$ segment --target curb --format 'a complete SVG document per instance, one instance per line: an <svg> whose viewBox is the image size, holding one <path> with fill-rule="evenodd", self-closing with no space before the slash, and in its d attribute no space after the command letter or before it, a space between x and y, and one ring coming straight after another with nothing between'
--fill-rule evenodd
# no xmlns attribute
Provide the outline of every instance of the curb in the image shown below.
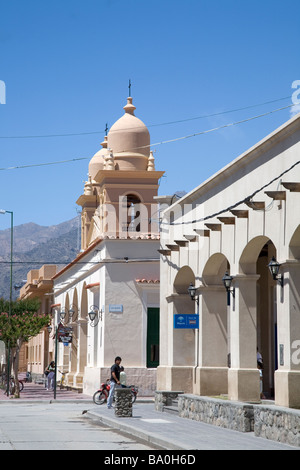
<svg viewBox="0 0 300 470"><path fill-rule="evenodd" d="M186 447L174 439L172 439L172 442L161 437L159 437L155 434L150 432L143 431L138 429L133 425L126 423L122 422L122 418L113 417L109 418L105 416L89 411L86 414L87 417L91 419L100 421L101 423L119 431L123 432L132 437L138 438L146 442L146 443L154 445L164 450L193 450L189 447ZM132 419L130 418L124 418L127 419Z"/></svg>

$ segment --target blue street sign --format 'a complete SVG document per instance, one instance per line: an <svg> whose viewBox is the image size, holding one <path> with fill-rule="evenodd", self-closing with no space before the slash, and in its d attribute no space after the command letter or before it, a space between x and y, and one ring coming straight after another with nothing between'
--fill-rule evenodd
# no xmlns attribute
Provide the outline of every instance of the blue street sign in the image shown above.
<svg viewBox="0 0 300 470"><path fill-rule="evenodd" d="M199 315L197 314L175 314L174 317L174 328L177 329L198 329L199 327Z"/></svg>
<svg viewBox="0 0 300 470"><path fill-rule="evenodd" d="M113 304L109 304L109 312L112 313L123 313L123 305L121 304L116 304L118 305Z"/></svg>

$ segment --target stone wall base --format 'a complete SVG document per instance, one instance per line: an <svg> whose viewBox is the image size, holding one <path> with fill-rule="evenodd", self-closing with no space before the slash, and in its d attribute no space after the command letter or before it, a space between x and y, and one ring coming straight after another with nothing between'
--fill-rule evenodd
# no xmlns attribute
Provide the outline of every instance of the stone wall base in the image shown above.
<svg viewBox="0 0 300 470"><path fill-rule="evenodd" d="M254 405L254 432L256 436L295 446L300 447L300 411L287 408L262 406Z"/></svg>
<svg viewBox="0 0 300 470"><path fill-rule="evenodd" d="M179 394L183 394L183 392L181 391L156 391L155 394L155 409L158 411L164 411L164 407L172 406L174 400L177 400Z"/></svg>
<svg viewBox="0 0 300 470"><path fill-rule="evenodd" d="M254 413L253 406L249 404L216 399L205 397L199 397L192 395L187 395L183 394L178 396L178 404L179 416L182 417L204 422L208 424L214 425L241 432L248 432L253 431L253 417Z"/></svg>
<svg viewBox="0 0 300 470"><path fill-rule="evenodd" d="M254 432L255 436L276 441L298 447L300 447L300 410L282 407L271 404L254 404L223 399L186 394L179 391L155 391L155 407L157 411L162 411L171 404L173 400L178 400L178 413L180 417L199 421L229 429L241 432Z"/></svg>
<svg viewBox="0 0 300 470"><path fill-rule="evenodd" d="M151 369L134 367L130 367L126 368L124 363L127 385L135 384L138 388L138 396L150 397L154 397L156 386L156 368ZM83 393L92 396L101 385L101 383L106 381L111 376L110 367L85 367L83 382Z"/></svg>

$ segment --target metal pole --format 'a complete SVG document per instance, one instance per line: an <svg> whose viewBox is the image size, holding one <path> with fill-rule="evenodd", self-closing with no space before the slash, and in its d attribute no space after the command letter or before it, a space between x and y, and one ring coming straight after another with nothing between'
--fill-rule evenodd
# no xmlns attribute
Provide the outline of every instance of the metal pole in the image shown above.
<svg viewBox="0 0 300 470"><path fill-rule="evenodd" d="M54 385L54 399L56 399L56 394L57 376L57 360L58 338L58 326L56 326L55 341L55 368Z"/></svg>
<svg viewBox="0 0 300 470"><path fill-rule="evenodd" d="M13 272L13 213L14 212L5 210L6 211L1 211L1 213L10 213L11 215L11 244L10 249L11 247L10 268L10 288L9 309L9 319L10 319L12 312L12 294ZM6 389L7 396L9 396L9 392L10 372L10 340L8 340L7 351L7 356L8 354L7 361L7 391Z"/></svg>
<svg viewBox="0 0 300 470"><path fill-rule="evenodd" d="M8 343L7 356L8 354L7 361L7 386L6 393L8 397L9 395L9 389L10 369L10 342L8 339Z"/></svg>
<svg viewBox="0 0 300 470"><path fill-rule="evenodd" d="M12 293L13 273L13 212L11 211L6 211L11 214L11 250L10 271L10 291L9 312L9 317L11 317L12 311ZM7 396L9 393L9 389L10 369L10 342L9 340L8 347L8 391Z"/></svg>
<svg viewBox="0 0 300 470"><path fill-rule="evenodd" d="M10 272L10 303L12 303L12 294L13 276L13 212L10 212L11 216L11 253Z"/></svg>
<svg viewBox="0 0 300 470"><path fill-rule="evenodd" d="M195 351L195 361L194 380L195 385L196 383L196 372L199 365L199 331L200 327L199 310L199 294L195 299L197 306L197 312L199 324L199 326L195 331L196 338L195 345L196 350Z"/></svg>

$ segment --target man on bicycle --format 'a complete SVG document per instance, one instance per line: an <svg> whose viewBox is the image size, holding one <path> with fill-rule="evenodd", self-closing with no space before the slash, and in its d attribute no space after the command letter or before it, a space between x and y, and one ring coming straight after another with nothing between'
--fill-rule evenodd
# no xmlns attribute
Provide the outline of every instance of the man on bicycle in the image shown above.
<svg viewBox="0 0 300 470"><path fill-rule="evenodd" d="M120 364L122 360L118 355L115 359L115 362L111 368L110 389L107 405L108 409L112 408L112 404L114 395L115 387L117 384L120 385L120 370L121 372Z"/></svg>

